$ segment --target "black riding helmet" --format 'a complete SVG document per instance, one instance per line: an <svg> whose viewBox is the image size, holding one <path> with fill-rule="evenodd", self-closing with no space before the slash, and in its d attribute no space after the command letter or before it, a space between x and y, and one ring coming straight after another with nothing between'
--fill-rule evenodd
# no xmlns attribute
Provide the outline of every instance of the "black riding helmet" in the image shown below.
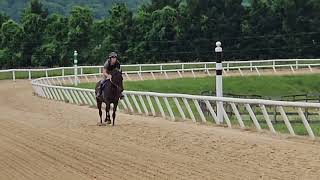
<svg viewBox="0 0 320 180"><path fill-rule="evenodd" d="M109 58L114 57L118 58L116 57L118 57L117 53L113 52L112 52L109 54Z"/></svg>

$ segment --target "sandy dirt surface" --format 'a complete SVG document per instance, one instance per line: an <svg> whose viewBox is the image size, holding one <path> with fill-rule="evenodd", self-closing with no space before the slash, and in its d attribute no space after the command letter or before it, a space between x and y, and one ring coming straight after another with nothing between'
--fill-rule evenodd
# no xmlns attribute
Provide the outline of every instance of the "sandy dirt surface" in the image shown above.
<svg viewBox="0 0 320 180"><path fill-rule="evenodd" d="M136 179L140 180L148 179L256 179L320 179L320 143L311 141L256 133L218 127L214 127L184 122L171 122L162 118L144 117L119 113L115 127L100 127L96 126L98 119L97 109L95 109L42 99L33 95L31 86L28 81L0 81L0 179L6 180L13 179L30 179L34 180L53 179Z"/></svg>

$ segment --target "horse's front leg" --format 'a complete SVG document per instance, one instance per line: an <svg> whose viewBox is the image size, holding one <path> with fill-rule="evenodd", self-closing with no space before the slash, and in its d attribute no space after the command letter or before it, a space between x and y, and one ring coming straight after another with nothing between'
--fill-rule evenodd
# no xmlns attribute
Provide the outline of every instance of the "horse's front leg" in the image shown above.
<svg viewBox="0 0 320 180"><path fill-rule="evenodd" d="M113 118L112 125L113 127L115 123L116 113L118 104L118 100L115 104L114 102L113 112L112 116Z"/></svg>
<svg viewBox="0 0 320 180"><path fill-rule="evenodd" d="M97 105L99 112L100 120L100 124L98 123L99 126L103 125L102 124L102 102L101 101L97 99Z"/></svg>
<svg viewBox="0 0 320 180"><path fill-rule="evenodd" d="M106 104L106 116L105 121L107 124L111 124L110 113L110 104L108 101Z"/></svg>

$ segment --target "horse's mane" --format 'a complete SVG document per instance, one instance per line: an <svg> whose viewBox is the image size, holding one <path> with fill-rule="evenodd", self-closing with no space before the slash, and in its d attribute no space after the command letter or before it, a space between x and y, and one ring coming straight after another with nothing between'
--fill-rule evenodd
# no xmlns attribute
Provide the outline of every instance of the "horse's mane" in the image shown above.
<svg viewBox="0 0 320 180"><path fill-rule="evenodd" d="M123 77L122 76L122 72L116 69L117 70L115 70L111 73L112 77L112 79L111 79L113 84L120 87L122 89L124 88L120 86L122 86Z"/></svg>

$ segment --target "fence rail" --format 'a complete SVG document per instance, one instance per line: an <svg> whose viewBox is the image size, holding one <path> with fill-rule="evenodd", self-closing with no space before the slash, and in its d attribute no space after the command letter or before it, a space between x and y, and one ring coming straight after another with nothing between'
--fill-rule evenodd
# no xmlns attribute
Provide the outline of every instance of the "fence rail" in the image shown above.
<svg viewBox="0 0 320 180"><path fill-rule="evenodd" d="M263 72L260 72L265 69L270 69L277 73L277 69L285 68L293 72L294 72L300 68L307 68L312 73L314 68L318 68L320 65L320 59L279 59L277 60L264 60L242 61L223 61L224 73L226 74L230 71L236 71L243 75L243 70L249 70L255 72L259 75ZM151 64L123 65L122 67L124 72L131 73L159 72L175 72L178 70L181 72L193 70L204 70L209 73L210 70L215 70L215 62L192 62L190 63L173 63ZM15 80L19 78L26 78L30 79L42 77L61 76L70 75L74 73L74 67L58 67L60 68L36 69L20 69L0 70L0 79L10 79ZM86 74L101 73L103 66L78 66L78 75Z"/></svg>
<svg viewBox="0 0 320 180"><path fill-rule="evenodd" d="M230 128L234 127L245 128L254 128L258 131L266 129L273 133L276 133L284 131L289 133L294 136L297 134L302 134L309 135L311 139L315 139L315 137L320 135L316 126L313 122L320 119L320 103L294 102L278 101L255 99L247 99L235 98L204 96L171 93L167 94L162 93L148 92L124 91L124 99L120 101L120 109L126 112L133 113L143 114L147 116L160 116L171 119L173 121L190 119L194 122L206 122L210 121L218 125L223 125ZM46 77L33 80L32 85L35 93L39 96L50 99L72 103L92 106L96 105L94 90L69 87L65 87L62 85L73 84L75 80L74 76L61 76L59 77ZM97 81L99 74L83 74L79 76L79 81L90 81L91 78ZM273 119L274 107L279 115L280 113L282 126L274 123ZM223 120L221 123L217 117L216 110L218 106L221 107L223 114ZM144 71L150 73L156 73L160 74L163 72L172 71L174 70L165 70L161 71ZM294 122L301 122L303 130L295 126ZM306 117L304 111L306 108L313 114ZM226 110L228 107L232 109L233 117ZM131 73L135 74L137 72L127 72L127 75ZM209 69L201 68L196 70ZM196 69L191 69L188 71L193 71Z"/></svg>

